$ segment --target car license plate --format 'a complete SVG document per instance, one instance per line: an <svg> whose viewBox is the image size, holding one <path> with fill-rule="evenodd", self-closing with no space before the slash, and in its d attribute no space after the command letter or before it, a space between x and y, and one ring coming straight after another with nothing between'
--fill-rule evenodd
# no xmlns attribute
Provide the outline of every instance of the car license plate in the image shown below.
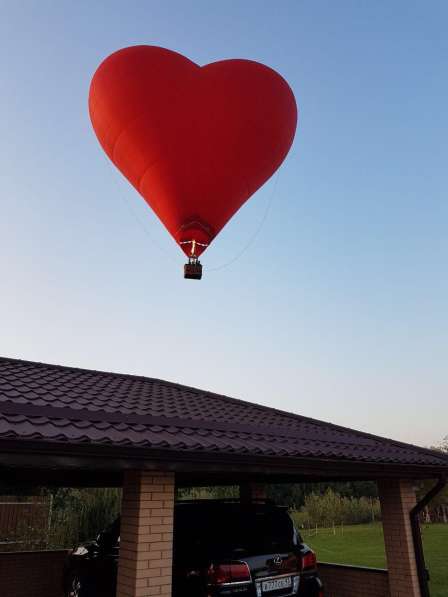
<svg viewBox="0 0 448 597"><path fill-rule="evenodd" d="M275 579L264 581L262 583L262 592L264 593L278 590L286 588L290 588L292 585L292 577L286 577L284 578Z"/></svg>

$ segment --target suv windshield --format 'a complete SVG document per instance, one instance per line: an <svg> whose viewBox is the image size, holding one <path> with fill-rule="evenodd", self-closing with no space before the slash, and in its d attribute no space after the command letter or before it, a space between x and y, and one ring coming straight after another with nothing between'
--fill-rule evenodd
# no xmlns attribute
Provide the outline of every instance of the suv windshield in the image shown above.
<svg viewBox="0 0 448 597"><path fill-rule="evenodd" d="M187 552L192 549L205 555L207 553L213 557L229 558L244 554L259 555L292 550L294 538L294 530L292 522L286 510L262 505L245 507L238 504L231 504L225 503L210 505L179 505L176 512L176 541L178 550Z"/></svg>

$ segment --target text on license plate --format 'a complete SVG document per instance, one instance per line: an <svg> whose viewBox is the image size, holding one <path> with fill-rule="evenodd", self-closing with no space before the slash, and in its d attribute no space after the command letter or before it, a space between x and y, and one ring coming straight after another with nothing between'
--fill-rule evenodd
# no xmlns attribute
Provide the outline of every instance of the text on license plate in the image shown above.
<svg viewBox="0 0 448 597"><path fill-rule="evenodd" d="M262 592L268 592L291 587L292 585L292 577L285 577L287 578L282 578L264 581L262 583Z"/></svg>

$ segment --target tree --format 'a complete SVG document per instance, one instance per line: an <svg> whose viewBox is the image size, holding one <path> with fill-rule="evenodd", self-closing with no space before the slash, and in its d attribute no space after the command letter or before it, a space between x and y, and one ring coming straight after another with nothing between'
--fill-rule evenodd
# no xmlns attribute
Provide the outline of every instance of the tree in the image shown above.
<svg viewBox="0 0 448 597"><path fill-rule="evenodd" d="M430 503L425 509L424 516L424 520L426 523L440 521L448 524L448 486L446 486ZM422 499L434 486L437 480L428 480L421 483L417 492L418 499ZM444 453L448 453L448 436L446 436L438 446L432 446L431 449L443 452Z"/></svg>

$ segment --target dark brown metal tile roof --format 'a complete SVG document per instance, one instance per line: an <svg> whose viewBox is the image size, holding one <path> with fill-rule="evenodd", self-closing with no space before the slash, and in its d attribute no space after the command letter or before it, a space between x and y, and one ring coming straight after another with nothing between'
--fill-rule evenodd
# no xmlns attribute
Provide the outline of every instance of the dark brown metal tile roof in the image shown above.
<svg viewBox="0 0 448 597"><path fill-rule="evenodd" d="M359 432L316 420L161 380L136 376L87 370L4 358L0 358L0 439L60 442L70 445L82 444L133 447L193 452L317 459L331 459L381 464L410 465L448 468L448 458L437 452Z"/></svg>

